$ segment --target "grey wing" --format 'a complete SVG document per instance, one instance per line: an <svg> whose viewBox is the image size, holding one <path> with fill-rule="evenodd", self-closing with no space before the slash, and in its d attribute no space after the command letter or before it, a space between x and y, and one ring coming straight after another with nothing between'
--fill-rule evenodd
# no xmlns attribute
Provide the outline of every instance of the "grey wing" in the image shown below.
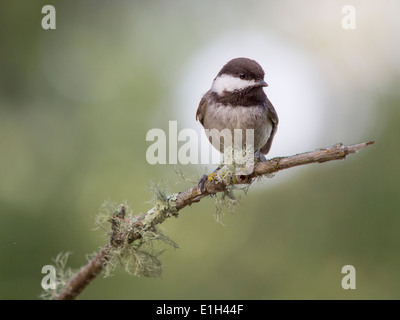
<svg viewBox="0 0 400 320"><path fill-rule="evenodd" d="M207 103L204 95L203 97L200 101L196 114L196 120L198 120L204 127L204 120L207 108Z"/></svg>
<svg viewBox="0 0 400 320"><path fill-rule="evenodd" d="M272 124L272 128L271 133L266 143L260 150L263 154L267 154L270 150L274 136L275 136L277 129L279 120L276 111L271 103L267 97L266 106L266 107L268 111L268 117Z"/></svg>

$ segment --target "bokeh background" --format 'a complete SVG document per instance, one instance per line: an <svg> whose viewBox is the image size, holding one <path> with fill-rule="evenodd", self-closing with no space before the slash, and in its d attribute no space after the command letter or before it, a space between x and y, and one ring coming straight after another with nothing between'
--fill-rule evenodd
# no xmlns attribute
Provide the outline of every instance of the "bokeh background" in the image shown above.
<svg viewBox="0 0 400 320"><path fill-rule="evenodd" d="M37 299L41 291L41 268L60 252L72 251L68 266L78 268L87 262L85 256L105 244L103 232L93 231L96 212L106 198L119 202L127 200L134 213L145 213L151 206L151 180L164 181L172 194L191 186L173 173L173 165L149 165L146 160L146 133L153 128L168 129L168 120L178 120L178 129L192 128L201 133L201 126L193 120L198 101L224 63L238 55L257 59L266 71L267 93L277 110L281 123L270 156L281 156L307 151L341 142L348 144L376 140L375 145L345 160L291 169L257 183L242 200L234 214L225 213L223 227L215 221L215 199L208 198L180 212L180 217L163 223L163 230L180 246L178 250L168 249L162 255L164 270L162 278L134 278L120 269L110 278L99 277L80 295L82 299L400 299L400 145L400 23L398 17L400 5L397 1L244 1L35 1L8 0L0 2L0 299ZM41 7L50 3L56 7L56 30L43 30ZM353 265L356 269L356 290L344 290L341 286L343 265ZM356 30L342 29L342 6L351 4L356 10ZM204 166L179 166L187 177L196 180L205 170Z"/></svg>

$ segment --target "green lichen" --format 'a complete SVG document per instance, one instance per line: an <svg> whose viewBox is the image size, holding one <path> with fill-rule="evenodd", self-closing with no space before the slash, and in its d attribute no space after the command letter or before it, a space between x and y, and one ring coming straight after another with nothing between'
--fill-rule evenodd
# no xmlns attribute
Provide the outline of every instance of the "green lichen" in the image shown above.
<svg viewBox="0 0 400 320"><path fill-rule="evenodd" d="M160 246L163 244L174 248L178 248L177 244L162 232L157 226L167 218L178 215L178 211L176 207L177 194L168 195L165 190L157 184L152 186L153 196L153 208L144 215L134 215L125 202L119 206L115 203L108 200L100 207L99 214L96 220L97 225L102 229L106 230L106 234L110 239L111 247L104 270L104 277L111 276L117 267L121 266L130 274L135 276L160 277L162 272L162 264L158 257L166 250Z"/></svg>
<svg viewBox="0 0 400 320"><path fill-rule="evenodd" d="M56 289L43 289L42 293L38 296L42 299L47 300L54 300L64 288L71 278L76 274L76 270L74 270L67 266L68 257L73 253L69 252L64 253L59 253L56 258L52 259L55 270L55 279Z"/></svg>

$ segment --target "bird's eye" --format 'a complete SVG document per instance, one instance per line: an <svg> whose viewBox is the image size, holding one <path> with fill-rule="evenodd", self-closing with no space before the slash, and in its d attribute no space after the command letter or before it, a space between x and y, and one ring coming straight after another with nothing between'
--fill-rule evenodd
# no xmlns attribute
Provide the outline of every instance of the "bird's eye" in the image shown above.
<svg viewBox="0 0 400 320"><path fill-rule="evenodd" d="M239 75L240 79L245 79L246 77L247 76L243 73L242 73L240 74Z"/></svg>

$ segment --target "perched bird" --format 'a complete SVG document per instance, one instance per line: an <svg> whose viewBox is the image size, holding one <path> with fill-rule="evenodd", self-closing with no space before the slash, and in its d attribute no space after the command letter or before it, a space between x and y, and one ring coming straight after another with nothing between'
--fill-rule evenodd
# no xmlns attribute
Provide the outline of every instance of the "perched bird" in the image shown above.
<svg viewBox="0 0 400 320"><path fill-rule="evenodd" d="M230 130L233 138L235 129L242 129L242 145L245 146L246 140L246 129L253 129L254 137L253 145L256 158L265 162L264 154L267 154L270 150L273 139L277 130L278 122L278 117L276 111L264 92L263 87L269 86L264 80L264 71L260 65L255 61L247 58L235 58L224 65L215 78L209 91L205 93L200 102L197 110L196 117L205 129L216 129L220 131L226 129ZM213 141L209 135L210 142L222 153L224 152L224 139L220 138L220 141Z"/></svg>

